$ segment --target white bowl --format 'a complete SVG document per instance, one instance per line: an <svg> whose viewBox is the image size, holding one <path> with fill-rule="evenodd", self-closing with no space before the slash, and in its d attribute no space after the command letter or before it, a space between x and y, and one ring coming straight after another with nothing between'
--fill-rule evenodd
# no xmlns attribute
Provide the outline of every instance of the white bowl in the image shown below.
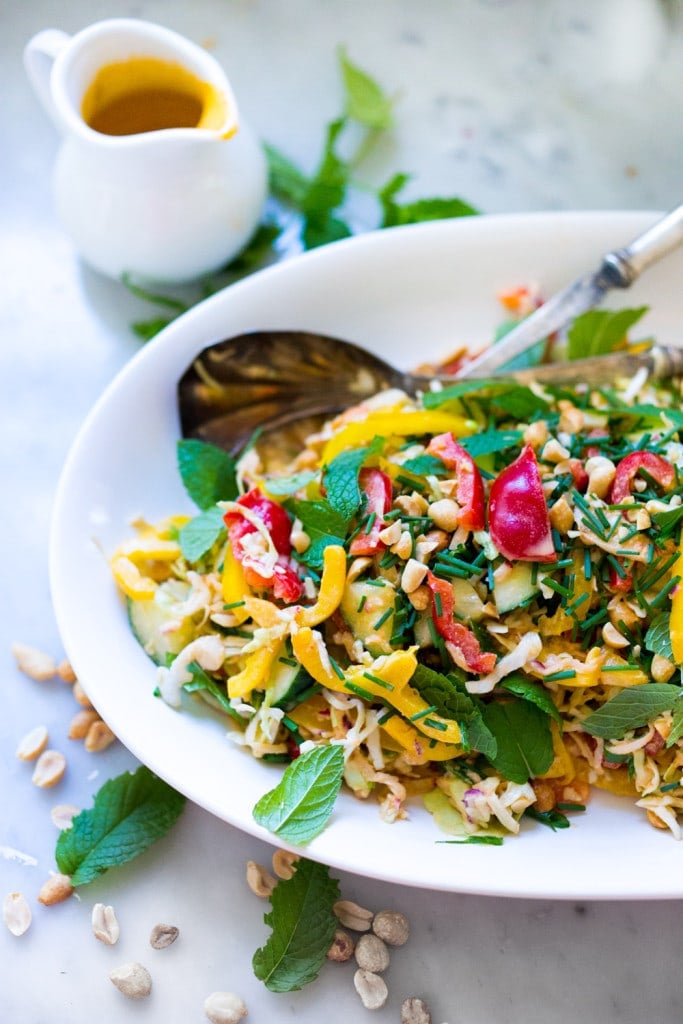
<svg viewBox="0 0 683 1024"><path fill-rule="evenodd" d="M193 511L176 471L175 445L179 434L175 384L195 354L209 343L250 330L280 328L315 330L354 340L406 369L430 356L445 356L462 343L485 344L502 318L496 292L535 280L546 296L598 263L603 252L627 243L658 217L655 213L538 213L472 218L394 229L350 239L277 265L219 293L175 321L137 355L109 387L86 420L67 461L58 492L51 541L51 581L57 617L67 653L95 706L126 746L143 762L196 803L247 832L274 842L252 819L253 804L280 778L282 768L258 762L227 740L225 722L199 705L177 713L153 695L156 671L133 637L104 556L129 533L129 520L139 513L152 520L174 512ZM650 826L630 800L598 795L568 829L557 833L532 822L500 847L441 845L442 835L427 812L415 805L407 822L382 824L376 804L341 795L328 828L307 848L307 855L341 869L416 886L474 893L565 898L659 898L683 896L683 844ZM678 340L683 253L650 270L627 294L616 296L613 305L650 304L643 330L670 344Z"/></svg>

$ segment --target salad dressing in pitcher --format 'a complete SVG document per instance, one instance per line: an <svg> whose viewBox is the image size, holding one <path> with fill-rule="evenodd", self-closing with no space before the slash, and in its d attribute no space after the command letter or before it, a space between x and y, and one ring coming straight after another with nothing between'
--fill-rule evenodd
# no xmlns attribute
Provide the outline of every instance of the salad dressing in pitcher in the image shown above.
<svg viewBox="0 0 683 1024"><path fill-rule="evenodd" d="M245 247L260 221L267 194L267 172L264 151L238 113L236 101L222 68L205 50L169 29L138 19L109 19L90 26L72 37L58 30L44 30L28 42L24 56L29 79L63 138L53 176L57 213L83 259L100 272L119 279L126 272L152 282L178 283L219 271Z"/></svg>

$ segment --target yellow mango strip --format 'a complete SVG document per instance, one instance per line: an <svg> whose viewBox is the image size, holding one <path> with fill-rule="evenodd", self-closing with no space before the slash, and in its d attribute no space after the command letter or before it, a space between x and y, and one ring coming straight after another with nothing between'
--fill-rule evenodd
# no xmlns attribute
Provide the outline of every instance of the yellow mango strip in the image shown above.
<svg viewBox="0 0 683 1024"><path fill-rule="evenodd" d="M235 558L229 543L225 549L221 582L222 595L226 604L232 606L229 610L239 625L246 621L250 616L250 612L246 606L246 601L250 592L241 563ZM239 607L238 602L245 601L245 605Z"/></svg>
<svg viewBox="0 0 683 1024"><path fill-rule="evenodd" d="M246 698L254 689L261 690L265 688L273 665L282 652L284 645L281 640L274 640L264 646L248 656L247 664L241 672L228 678L227 683L228 697L233 698Z"/></svg>
<svg viewBox="0 0 683 1024"><path fill-rule="evenodd" d="M110 566L115 582L126 596L134 600L150 600L154 598L157 586L154 580L141 574L139 569L131 559L123 555L117 554L110 561Z"/></svg>
<svg viewBox="0 0 683 1024"><path fill-rule="evenodd" d="M180 546L176 541L160 538L154 531L134 537L120 545L117 549L116 554L126 557L137 564L147 561L160 561L171 562L179 558L181 554Z"/></svg>
<svg viewBox="0 0 683 1024"><path fill-rule="evenodd" d="M247 617L251 617L257 625L262 628L269 629L281 624L282 620L276 606L267 600L246 595L244 598L244 607Z"/></svg>
<svg viewBox="0 0 683 1024"><path fill-rule="evenodd" d="M609 653L605 658L600 674L600 682L604 685L624 688L644 684L650 681L648 675L639 669L631 669L627 667L627 661L615 653Z"/></svg>
<svg viewBox="0 0 683 1024"><path fill-rule="evenodd" d="M409 683L418 665L414 650L398 651L376 660L369 670L362 666L352 667L339 675L328 661L320 636L307 627L303 627L292 636L292 645L295 656L314 679L331 690L369 699L378 699L390 706L405 718L412 721L420 733L439 742L459 745L461 734L457 723L431 712L430 707Z"/></svg>
<svg viewBox="0 0 683 1024"><path fill-rule="evenodd" d="M346 553L343 547L339 545L329 545L323 551L323 570L317 600L315 604L307 608L303 608L296 616L296 622L301 626L308 627L316 625L328 619L338 608L343 596L346 579Z"/></svg>
<svg viewBox="0 0 683 1024"><path fill-rule="evenodd" d="M336 432L326 444L321 457L321 464L326 465L345 449L360 447L368 443L378 436L389 437L393 436L404 437L410 436L433 435L450 431L456 436L462 436L474 433L478 428L475 422L458 415L437 410L408 412L397 411L391 412L378 410L370 413L363 420L349 423Z"/></svg>
<svg viewBox="0 0 683 1024"><path fill-rule="evenodd" d="M567 749L561 736L558 723L551 719L551 731L554 754L554 758L548 770L537 777L547 779L557 779L562 778L564 782L569 783L574 779L576 772L573 760Z"/></svg>
<svg viewBox="0 0 683 1024"><path fill-rule="evenodd" d="M329 706L322 694L317 693L287 712L288 718L295 722L299 728L303 728L316 737L324 733L329 733L331 728Z"/></svg>
<svg viewBox="0 0 683 1024"><path fill-rule="evenodd" d="M671 603L670 634L673 658L677 665L683 664L683 582L675 587ZM672 569L672 576L680 576L683 581L683 541L682 540L680 554Z"/></svg>
<svg viewBox="0 0 683 1024"><path fill-rule="evenodd" d="M386 745L390 748L405 752L406 758L411 765L425 764L431 761L442 761L462 756L463 752L462 748L458 745L436 741L425 742L425 737L419 733L416 728L398 716L393 716L384 722L380 730L393 740Z"/></svg>

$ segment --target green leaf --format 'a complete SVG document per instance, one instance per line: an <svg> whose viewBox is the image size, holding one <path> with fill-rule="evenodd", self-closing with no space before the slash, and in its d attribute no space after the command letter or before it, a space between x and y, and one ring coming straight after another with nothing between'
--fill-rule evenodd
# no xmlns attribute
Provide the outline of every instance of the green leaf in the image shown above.
<svg viewBox="0 0 683 1024"><path fill-rule="evenodd" d="M419 664L415 672L411 678L410 683L430 706L434 706L439 716L459 722L468 721L477 714L477 709L471 697L465 692L459 688L455 680L426 666Z"/></svg>
<svg viewBox="0 0 683 1024"><path fill-rule="evenodd" d="M304 530L311 539L310 547L298 558L305 564L314 569L322 568L324 550L326 546L343 544L346 536L347 526L345 518L324 499L316 501L307 501L292 499L286 502L286 508L290 513L301 521Z"/></svg>
<svg viewBox="0 0 683 1024"><path fill-rule="evenodd" d="M317 477L317 472L308 470L304 470L288 476L266 478L265 485L267 492L274 495L283 496L290 495L304 488L309 483Z"/></svg>
<svg viewBox="0 0 683 1024"><path fill-rule="evenodd" d="M210 508L205 509L182 526L179 532L179 542L183 556L189 562L195 563L204 556L225 533L225 527L222 510L215 505Z"/></svg>
<svg viewBox="0 0 683 1024"><path fill-rule="evenodd" d="M576 318L568 333L568 344L567 357L571 360L607 354L615 350L625 339L628 331L648 310L647 306L637 308L614 311L608 310L591 310Z"/></svg>
<svg viewBox="0 0 683 1024"><path fill-rule="evenodd" d="M678 525L683 519L683 505L651 514L652 520L657 526L664 537L672 536L675 532Z"/></svg>
<svg viewBox="0 0 683 1024"><path fill-rule="evenodd" d="M555 809L543 812L537 810L533 807L529 807L524 811L523 816L531 818L536 821L549 827L554 831L561 829L569 828L571 824L567 816Z"/></svg>
<svg viewBox="0 0 683 1024"><path fill-rule="evenodd" d="M346 237L352 233L346 224L333 215L333 211L343 203L350 176L350 168L347 162L340 158L335 151L336 141L346 122L343 117L330 123L327 127L326 139L319 167L300 203L301 211L304 217L303 241L308 249Z"/></svg>
<svg viewBox="0 0 683 1024"><path fill-rule="evenodd" d="M382 448L384 442L382 438L375 438L370 446L344 451L339 454L324 468L323 477L327 499L332 508L349 522L358 511L362 502L362 494L358 479L361 468L368 457Z"/></svg>
<svg viewBox="0 0 683 1024"><path fill-rule="evenodd" d="M460 722L463 744L471 750L479 752L490 761L496 756L498 747L496 738L484 721L482 711L479 707L476 713L470 720Z"/></svg>
<svg viewBox="0 0 683 1024"><path fill-rule="evenodd" d="M537 414L548 415L550 408L549 403L542 398L529 388L524 386L518 386L492 397L492 401L505 412L520 421L527 421Z"/></svg>
<svg viewBox="0 0 683 1024"><path fill-rule="evenodd" d="M71 826L60 834L56 847L56 861L60 872L70 876L73 886L87 884L112 867L125 863L143 852L170 829L180 814L186 799L142 765L135 773L126 772L106 782L97 793L92 808L84 810L74 818Z"/></svg>
<svg viewBox="0 0 683 1024"><path fill-rule="evenodd" d="M523 432L518 430L498 430L492 429L467 437L460 438L459 444L475 459L487 455L502 451L520 444L523 437Z"/></svg>
<svg viewBox="0 0 683 1024"><path fill-rule="evenodd" d="M282 230L281 226L271 221L260 224L245 248L226 266L225 270L237 274L245 274L258 268L272 255L274 244Z"/></svg>
<svg viewBox="0 0 683 1024"><path fill-rule="evenodd" d="M394 197L402 190L409 180L409 175L397 174L377 194L382 207L383 218L380 226L383 228L465 216L477 215L478 211L467 203L456 197L447 198L437 197L420 199L401 205L394 201Z"/></svg>
<svg viewBox="0 0 683 1024"><path fill-rule="evenodd" d="M130 325L136 336L145 341L150 340L171 323L174 317L158 317L145 320L135 321Z"/></svg>
<svg viewBox="0 0 683 1024"><path fill-rule="evenodd" d="M673 708L682 693L681 688L673 684L655 683L648 683L629 687L622 690L586 718L582 724L583 729L592 735L606 739L622 739L627 732L646 725L658 715Z"/></svg>
<svg viewBox="0 0 683 1024"><path fill-rule="evenodd" d="M279 881L270 896L272 911L264 916L264 921L273 930L265 945L255 952L252 963L254 973L272 992L286 992L298 990L315 979L324 963L338 924L332 908L340 895L338 881L331 877L326 866L301 858L296 865L296 871L290 879Z"/></svg>
<svg viewBox="0 0 683 1024"><path fill-rule="evenodd" d="M501 687L521 698L532 702L546 714L553 718L562 727L562 718L548 691L539 683L531 680L519 673L512 673L500 682Z"/></svg>
<svg viewBox="0 0 683 1024"><path fill-rule="evenodd" d="M674 658L672 648L670 632L670 613L666 612L662 612L653 620L645 636L645 645L646 649L654 654L659 655L673 662Z"/></svg>
<svg viewBox="0 0 683 1024"><path fill-rule="evenodd" d="M506 703L491 702L483 706L483 719L497 741L497 751L494 757L489 758L494 767L507 779L520 784L527 782L529 778L543 774L551 765L554 755L548 716L534 704L524 700L516 700Z"/></svg>
<svg viewBox="0 0 683 1024"><path fill-rule="evenodd" d="M274 195L297 206L301 206L310 186L309 180L298 167L279 151L270 145L264 145L268 166L270 191Z"/></svg>
<svg viewBox="0 0 683 1024"><path fill-rule="evenodd" d="M674 706L673 710L671 730L666 740L666 747L669 748L678 742L683 734L683 700L678 700Z"/></svg>
<svg viewBox="0 0 683 1024"><path fill-rule="evenodd" d="M299 846L306 845L325 828L331 815L342 782L344 763L344 751L340 744L315 747L301 755L287 767L279 784L260 799L254 807L253 815L256 822L285 841Z"/></svg>
<svg viewBox="0 0 683 1024"><path fill-rule="evenodd" d="M130 274L124 273L122 276L122 282L129 292L136 297L148 302L173 310L178 314L185 312L189 309L189 303L169 295L152 291L134 283Z"/></svg>
<svg viewBox="0 0 683 1024"><path fill-rule="evenodd" d="M442 477L448 475L448 471L443 461L437 457L426 453L404 461L402 465L402 469L419 476L430 476Z"/></svg>
<svg viewBox="0 0 683 1024"><path fill-rule="evenodd" d="M226 692L225 688L218 685L197 662L193 661L187 667L192 677L191 681L182 684L182 689L189 693L199 693L204 692L210 694L223 710L233 719L244 726L244 720L232 706Z"/></svg>
<svg viewBox="0 0 683 1024"><path fill-rule="evenodd" d="M235 463L229 454L216 446L197 439L180 439L177 444L177 456L178 466L182 481L188 494L201 510L209 509L221 500L231 500L237 497L238 491L235 473Z"/></svg>
<svg viewBox="0 0 683 1024"><path fill-rule="evenodd" d="M349 60L344 49L340 47L338 54L346 94L345 110L348 117L371 129L386 129L391 127L393 123L392 101L387 97L377 82Z"/></svg>
<svg viewBox="0 0 683 1024"><path fill-rule="evenodd" d="M502 846L504 841L502 837L489 835L471 835L464 838L447 840L436 840L437 844L456 845L487 845Z"/></svg>
<svg viewBox="0 0 683 1024"><path fill-rule="evenodd" d="M430 391L425 393L422 400L423 406L427 409L439 408L448 402L471 396L477 396L478 392L491 389L497 392L512 391L520 386L498 378L482 378L477 380L469 380L457 381L444 387L439 391Z"/></svg>

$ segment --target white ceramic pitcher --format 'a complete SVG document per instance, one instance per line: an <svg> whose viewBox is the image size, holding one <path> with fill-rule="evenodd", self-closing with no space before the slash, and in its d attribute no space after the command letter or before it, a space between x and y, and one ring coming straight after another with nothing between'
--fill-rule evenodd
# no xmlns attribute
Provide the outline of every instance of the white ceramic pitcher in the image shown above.
<svg viewBox="0 0 683 1024"><path fill-rule="evenodd" d="M40 32L28 43L24 54L26 71L38 95L63 138L55 170L54 183L58 215L84 260L100 271L116 278L128 272L153 281L182 282L219 269L244 247L258 224L267 194L267 173L263 150L240 117L229 82L218 63L199 46L161 26L134 19L111 19L94 24L71 37L56 28Z"/></svg>

